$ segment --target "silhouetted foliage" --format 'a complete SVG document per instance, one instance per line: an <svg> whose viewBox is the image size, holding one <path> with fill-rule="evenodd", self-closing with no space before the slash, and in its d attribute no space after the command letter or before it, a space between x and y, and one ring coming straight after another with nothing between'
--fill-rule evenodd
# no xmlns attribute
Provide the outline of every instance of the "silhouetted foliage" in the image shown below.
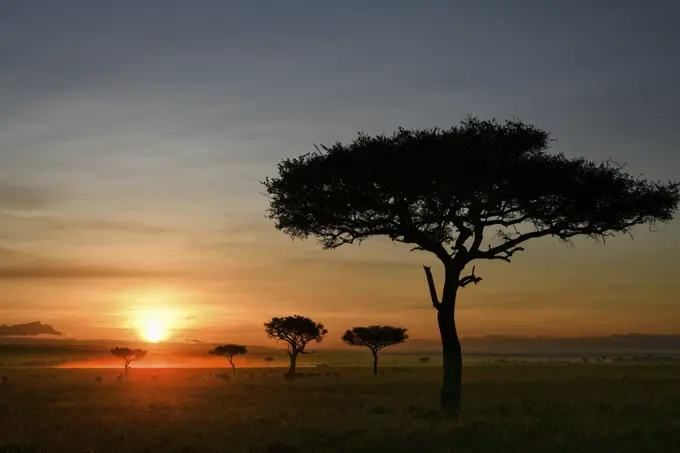
<svg viewBox="0 0 680 453"><path fill-rule="evenodd" d="M274 357L268 356L263 359L266 363L267 361L267 365L270 366L273 361L275 361Z"/></svg>
<svg viewBox="0 0 680 453"><path fill-rule="evenodd" d="M343 334L342 339L348 345L368 347L371 351L373 356L373 371L374 375L378 375L378 351L386 347L404 342L409 337L406 333L407 329L405 328L390 326L371 325L367 327L355 327L347 331Z"/></svg>
<svg viewBox="0 0 680 453"><path fill-rule="evenodd" d="M115 356L122 360L125 371L126 377L132 362L139 361L146 357L148 351L140 349L120 348L117 347L109 351Z"/></svg>
<svg viewBox="0 0 680 453"><path fill-rule="evenodd" d="M314 152L283 160L278 166L278 175L263 182L270 200L268 214L278 229L295 238L317 237L324 249L332 249L376 236L383 236L435 255L444 265L445 279L441 301L438 297L430 270L425 268L442 340L444 376L441 395L442 409L459 409L462 371L462 356L455 323L455 305L458 289L482 280L473 271L463 276L464 269L473 261L481 259L509 261L530 240L550 235L564 242L581 235L603 240L617 233L628 233L636 225L670 221L677 209L679 196L678 182L652 182L627 174L622 166L612 161L598 163L548 152L551 140L548 133L519 121L498 122L468 118L450 129L399 130L391 136L361 134L349 144L336 143L329 147L321 146Z"/></svg>
<svg viewBox="0 0 680 453"><path fill-rule="evenodd" d="M425 364L429 362L430 361L430 357L420 357L418 360L420 363Z"/></svg>
<svg viewBox="0 0 680 453"><path fill-rule="evenodd" d="M321 323L318 323L309 318L297 315L279 318L275 317L264 324L265 330L269 338L274 338L286 342L288 345L287 352L290 358L290 367L286 375L290 379L295 378L297 354L306 354L305 348L311 341L321 342L323 337L328 332Z"/></svg>
<svg viewBox="0 0 680 453"><path fill-rule="evenodd" d="M242 355L248 353L246 346L233 344L228 344L224 345L219 345L210 350L208 354L226 357L230 364L232 368L232 373L235 374L236 372L236 368L233 359L235 355Z"/></svg>

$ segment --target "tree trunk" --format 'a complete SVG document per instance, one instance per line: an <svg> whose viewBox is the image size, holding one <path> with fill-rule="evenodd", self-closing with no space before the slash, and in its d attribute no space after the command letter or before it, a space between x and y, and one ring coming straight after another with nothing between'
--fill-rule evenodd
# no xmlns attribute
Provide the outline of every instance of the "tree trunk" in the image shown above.
<svg viewBox="0 0 680 453"><path fill-rule="evenodd" d="M377 351L373 350L372 352L373 356L373 374L376 375L378 374L378 358Z"/></svg>
<svg viewBox="0 0 680 453"><path fill-rule="evenodd" d="M296 364L297 354L295 351L289 354L290 360L290 366L288 371L286 375L286 379L294 379L296 374Z"/></svg>
<svg viewBox="0 0 680 453"><path fill-rule="evenodd" d="M129 364L125 364L124 369L124 373L126 378L128 376L129 366Z"/></svg>
<svg viewBox="0 0 680 453"><path fill-rule="evenodd" d="M234 364L232 360L229 360L230 364L232 368L232 374L235 375L236 373L236 369Z"/></svg>
<svg viewBox="0 0 680 453"><path fill-rule="evenodd" d="M446 268L446 279L440 307L438 313L438 324L442 341L443 361L443 378L440 403L443 412L455 412L459 410L461 405L462 353L455 322L455 305L460 272Z"/></svg>

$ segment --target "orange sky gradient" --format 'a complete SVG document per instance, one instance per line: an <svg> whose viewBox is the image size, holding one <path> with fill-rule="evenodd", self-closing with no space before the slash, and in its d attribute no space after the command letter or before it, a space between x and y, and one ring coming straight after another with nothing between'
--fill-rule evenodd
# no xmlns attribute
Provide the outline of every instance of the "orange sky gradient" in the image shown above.
<svg viewBox="0 0 680 453"><path fill-rule="evenodd" d="M337 345L344 328L371 323L390 323L408 327L413 338L437 339L435 312L430 305L422 264L433 265L436 280L441 283L441 269L431 256L380 239L328 252L319 251L313 241L292 241L263 220L245 233L214 233L214 247L179 239L179 232L145 236L146 245L127 245L129 234L108 235L106 241L114 252L102 256L96 247L84 245L71 247L70 258L28 259L29 254L17 256L14 271L0 270L3 323L10 324L38 320L52 324L72 338L144 339L144 321L158 318L169 331L164 341L183 341L186 337L208 342L235 342L249 344L269 344L261 324L270 317L299 313L323 322L331 331L325 345ZM677 241L677 221L654 234L642 227L636 231L635 240L623 236L604 244L579 239L573 248L545 238L533 243L510 264L502 262L477 262L477 274L485 278L479 285L462 289L458 307L459 330L464 337L491 334L573 336L636 332L655 333L677 333L680 317L676 297L680 289L672 263L680 248ZM72 236L79 241L91 237L94 243L97 231L79 231ZM209 233L195 235L197 241L210 243ZM230 241L219 242L219 237L230 237ZM6 259L3 269L11 269Z"/></svg>

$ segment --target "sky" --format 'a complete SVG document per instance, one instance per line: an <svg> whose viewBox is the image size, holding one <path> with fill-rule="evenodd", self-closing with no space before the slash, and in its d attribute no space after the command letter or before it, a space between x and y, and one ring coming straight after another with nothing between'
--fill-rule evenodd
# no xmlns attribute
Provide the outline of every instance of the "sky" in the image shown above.
<svg viewBox="0 0 680 453"><path fill-rule="evenodd" d="M390 323L407 327L413 338L432 339L439 337L422 266L431 265L440 284L443 272L434 258L380 238L330 252L322 252L314 240L292 241L263 216L268 205L260 181L275 174L278 161L313 150L313 145L352 140L358 132L389 133L399 127L450 127L469 114L485 119L521 119L553 134L555 151L600 161L610 158L627 164L629 171L656 180L680 180L680 154L674 129L680 120L680 32L676 21L680 8L676 1L437 1L178 1L0 0L0 324L46 323L69 338L137 339L157 323L168 329L167 342L191 338L267 345L262 323L272 317L298 313L322 321L331 332L326 343L336 344L345 328L370 323ZM482 284L461 290L456 314L460 335L604 335L633 332L680 333L680 283L675 262L680 251L680 223L675 221L652 232L643 227L605 244L577 239L571 247L544 238L530 244L512 262L477 262Z"/></svg>

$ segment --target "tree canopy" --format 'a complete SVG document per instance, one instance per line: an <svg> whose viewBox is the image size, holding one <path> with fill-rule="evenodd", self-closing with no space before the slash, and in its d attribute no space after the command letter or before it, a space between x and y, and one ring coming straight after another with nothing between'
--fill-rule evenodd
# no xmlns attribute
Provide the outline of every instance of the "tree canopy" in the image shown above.
<svg viewBox="0 0 680 453"><path fill-rule="evenodd" d="M117 347L110 350L111 354L118 358L122 360L126 373L132 362L138 361L143 359L148 355L148 351L140 349L122 348Z"/></svg>
<svg viewBox="0 0 680 453"><path fill-rule="evenodd" d="M208 354L228 357L232 357L236 355L242 355L247 353L247 347L242 345L232 344L228 344L224 345L219 345L210 350Z"/></svg>
<svg viewBox="0 0 680 453"><path fill-rule="evenodd" d="M323 248L330 249L376 236L385 236L395 241L413 245L413 249L430 251L446 264L455 262L461 266L475 259L498 259L508 261L526 240L550 235L566 242L578 234L603 239L618 232L628 232L633 225L670 221L677 208L679 195L677 182L652 182L624 173L624 167L613 161L598 163L548 152L551 139L548 133L519 121L498 122L468 118L450 129L399 130L390 136L361 134L351 143L317 147L317 151L279 162L278 175L263 182L270 200L269 215L280 230L295 238L318 237Z"/></svg>
<svg viewBox="0 0 680 453"><path fill-rule="evenodd" d="M219 356L226 357L232 367L234 374L236 369L233 359L235 355L242 355L248 353L246 346L234 344L226 344L224 345L218 345L213 348L209 351L209 354Z"/></svg>
<svg viewBox="0 0 680 453"><path fill-rule="evenodd" d="M348 345L367 347L373 351L376 352L386 347L404 342L409 338L406 328L396 327L388 325L372 325L367 327L355 327L347 331L343 334L342 339Z"/></svg>
<svg viewBox="0 0 680 453"><path fill-rule="evenodd" d="M309 318L297 315L283 317L275 317L264 324L268 337L286 342L290 347L289 352L303 353L307 344L313 341L317 342L321 342L324 336L328 332L321 323L318 323Z"/></svg>
<svg viewBox="0 0 680 453"><path fill-rule="evenodd" d="M409 338L406 328L396 327L389 325L371 325L367 327L355 327L345 332L341 338L346 344L356 346L361 346L369 348L373 355L373 373L378 374L378 352L382 349L389 346L402 343Z"/></svg>
<svg viewBox="0 0 680 453"><path fill-rule="evenodd" d="M309 318L297 315L283 317L275 317L264 324L265 330L269 338L272 338L286 342L288 345L287 352L290 359L290 366L286 376L289 380L296 376L296 362L298 354L308 354L305 350L306 346L312 341L321 342L324 336L328 332L323 325Z"/></svg>

